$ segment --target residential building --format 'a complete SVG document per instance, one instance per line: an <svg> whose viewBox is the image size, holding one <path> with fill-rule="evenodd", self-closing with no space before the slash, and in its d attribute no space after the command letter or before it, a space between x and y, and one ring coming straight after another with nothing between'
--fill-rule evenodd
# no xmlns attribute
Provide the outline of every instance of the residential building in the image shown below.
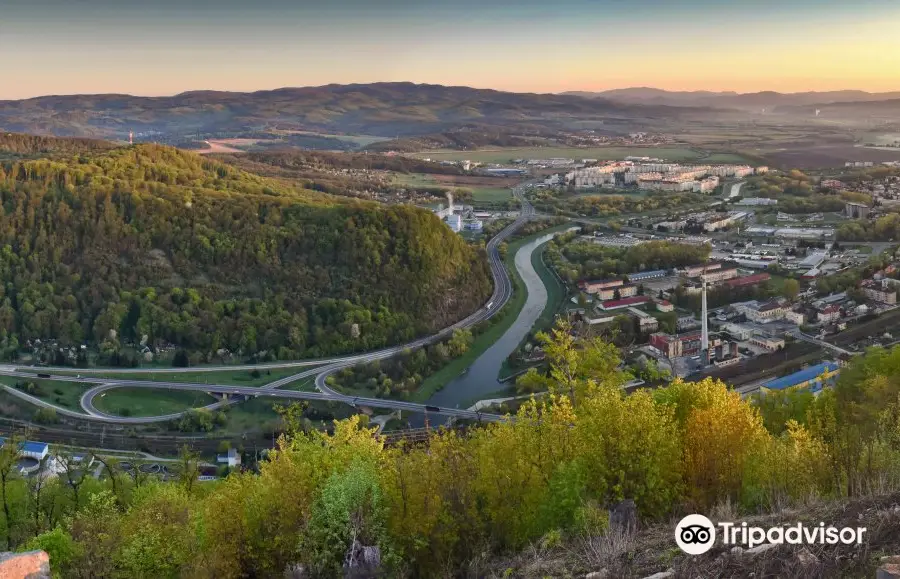
<svg viewBox="0 0 900 579"><path fill-rule="evenodd" d="M665 300L661 300L656 303L656 309L661 312L670 312L674 311L674 305L669 302Z"/></svg>
<svg viewBox="0 0 900 579"><path fill-rule="evenodd" d="M892 289L889 284L883 280L877 282L872 280L867 280L863 286L863 292L867 298L877 302L892 305L897 304L897 295L896 290Z"/></svg>
<svg viewBox="0 0 900 579"><path fill-rule="evenodd" d="M752 301L741 304L740 309L749 320L759 323L766 323L784 318L787 308L777 301L772 301L761 304L755 301Z"/></svg>
<svg viewBox="0 0 900 579"><path fill-rule="evenodd" d="M803 325L805 321L805 317L803 313L789 310L785 312L784 319L798 326Z"/></svg>
<svg viewBox="0 0 900 579"><path fill-rule="evenodd" d="M659 323L657 319L647 313L630 306L627 311L639 321L639 329L641 333L646 333L655 332L659 327Z"/></svg>
<svg viewBox="0 0 900 579"><path fill-rule="evenodd" d="M715 270L721 269L722 265L721 263L710 263L706 264L686 267L684 271L685 276L690 278L699 277L702 273L707 272L711 272Z"/></svg>
<svg viewBox="0 0 900 579"><path fill-rule="evenodd" d="M602 289L600 289L596 294L599 300L608 300L619 299L636 296L638 288L636 285L624 285L624 286Z"/></svg>
<svg viewBox="0 0 900 579"><path fill-rule="evenodd" d="M847 202L845 205L845 213L847 217L855 219L863 219L867 218L870 212L870 208L865 204L853 202Z"/></svg>
<svg viewBox="0 0 900 579"><path fill-rule="evenodd" d="M624 286L624 281L620 279L610 279L608 280L582 280L577 283L580 290L589 294L596 294L605 289L620 287Z"/></svg>
<svg viewBox="0 0 900 579"><path fill-rule="evenodd" d="M840 319L841 315L841 311L839 307L835 305L830 305L821 310L817 314L817 320L821 323L830 323Z"/></svg>
<svg viewBox="0 0 900 579"><path fill-rule="evenodd" d="M706 281L708 283L716 283L735 278L738 276L738 272L736 268L724 268L715 271L703 273L700 277L702 281Z"/></svg>

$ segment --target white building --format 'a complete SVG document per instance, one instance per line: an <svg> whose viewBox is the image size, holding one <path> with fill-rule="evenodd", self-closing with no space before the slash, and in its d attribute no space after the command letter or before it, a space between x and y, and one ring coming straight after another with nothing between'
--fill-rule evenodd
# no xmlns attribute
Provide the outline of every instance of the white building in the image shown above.
<svg viewBox="0 0 900 579"><path fill-rule="evenodd" d="M453 214L446 217L445 221L452 230L457 233L461 231L462 227L462 216L458 214Z"/></svg>
<svg viewBox="0 0 900 579"><path fill-rule="evenodd" d="M240 466L241 462L241 457L235 448L230 448L226 454L217 456L217 462L221 464L227 464L228 467L233 468Z"/></svg>

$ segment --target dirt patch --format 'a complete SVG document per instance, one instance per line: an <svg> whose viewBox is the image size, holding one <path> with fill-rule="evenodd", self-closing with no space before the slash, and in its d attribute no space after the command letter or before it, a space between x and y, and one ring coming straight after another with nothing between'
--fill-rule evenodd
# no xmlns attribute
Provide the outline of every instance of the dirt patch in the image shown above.
<svg viewBox="0 0 900 579"><path fill-rule="evenodd" d="M817 168L842 167L846 161L870 161L876 163L900 160L900 149L888 150L863 147L858 147L851 144L841 145L826 145L818 146L811 145L796 147L792 146L773 151L765 151L761 153L774 166L785 168Z"/></svg>
<svg viewBox="0 0 900 579"><path fill-rule="evenodd" d="M521 179L515 178L490 177L478 176L450 175L432 174L434 181L442 185L451 185L461 187L485 187L500 188L511 187L521 182Z"/></svg>

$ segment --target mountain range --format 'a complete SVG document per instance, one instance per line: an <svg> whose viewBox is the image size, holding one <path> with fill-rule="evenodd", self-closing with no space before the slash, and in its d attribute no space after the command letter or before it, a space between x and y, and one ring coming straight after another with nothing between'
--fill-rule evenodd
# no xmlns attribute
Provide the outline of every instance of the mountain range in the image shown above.
<svg viewBox="0 0 900 579"><path fill-rule="evenodd" d="M430 134L466 126L499 126L534 132L580 123L646 122L675 116L679 109L642 104L635 105L603 99L586 99L571 95L515 93L481 89L407 83L376 83L281 89L248 93L205 91L188 92L168 97L141 97L121 94L48 96L16 101L0 101L0 130L57 135L127 139L129 131L160 135L260 131L276 129L385 136Z"/></svg>
<svg viewBox="0 0 900 579"><path fill-rule="evenodd" d="M840 103L864 103L900 99L900 91L894 92L873 93L857 90L843 90L839 91L784 93L769 91L749 93L698 91L668 91L661 89L646 87L636 87L596 92L573 91L561 94L634 105L683 106L751 110L766 108L818 105L826 105Z"/></svg>

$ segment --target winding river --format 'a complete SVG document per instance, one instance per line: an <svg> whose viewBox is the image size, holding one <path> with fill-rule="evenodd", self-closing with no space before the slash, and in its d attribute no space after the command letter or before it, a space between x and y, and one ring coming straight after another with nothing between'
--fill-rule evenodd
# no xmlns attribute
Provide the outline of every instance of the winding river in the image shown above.
<svg viewBox="0 0 900 579"><path fill-rule="evenodd" d="M515 266L527 289L527 300L518 317L502 336L493 344L470 366L468 371L454 379L432 397L426 404L452 408L479 398L484 398L506 387L497 380L503 362L518 346L527 335L546 307L548 293L539 275L532 265L532 254L560 232L542 236L522 246L515 255Z"/></svg>

